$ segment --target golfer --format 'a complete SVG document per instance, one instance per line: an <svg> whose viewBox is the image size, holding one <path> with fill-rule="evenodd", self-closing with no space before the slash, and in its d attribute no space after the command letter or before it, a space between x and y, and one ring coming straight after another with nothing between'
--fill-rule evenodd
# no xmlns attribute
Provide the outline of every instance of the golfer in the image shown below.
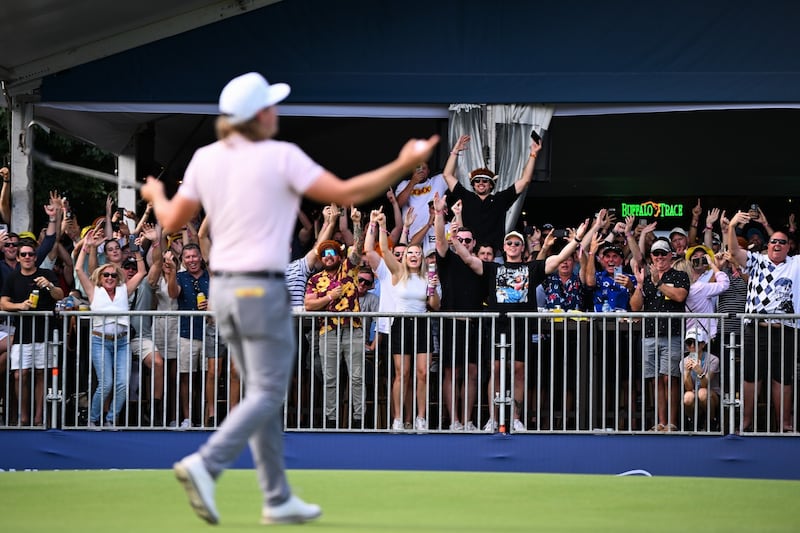
<svg viewBox="0 0 800 533"><path fill-rule="evenodd" d="M249 443L264 498L261 523L299 523L319 518L322 509L293 495L285 474L281 411L296 353L288 295L283 272L289 260L291 234L302 195L321 204L351 205L364 203L385 193L388 188L430 157L439 137L408 141L394 162L344 181L319 166L294 144L272 140L278 130L278 112L275 105L287 97L291 88L285 83L269 84L260 74L251 72L232 79L222 90L219 100L220 115L216 123L217 142L196 150L177 193L168 201L161 182L150 176L141 191L142 197L153 203L154 213L166 233L178 230L204 207L214 241L210 254L212 304L218 324L246 385L244 399L202 447L173 466L176 476L183 485L196 514L212 525L220 521L215 502L215 481Z"/></svg>

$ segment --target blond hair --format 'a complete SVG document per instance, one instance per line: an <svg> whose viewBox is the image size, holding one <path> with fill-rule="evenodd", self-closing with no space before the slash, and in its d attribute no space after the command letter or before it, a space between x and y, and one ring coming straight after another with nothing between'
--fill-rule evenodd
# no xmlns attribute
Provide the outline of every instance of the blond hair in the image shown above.
<svg viewBox="0 0 800 533"><path fill-rule="evenodd" d="M249 120L239 124L231 124L230 120L224 114L217 117L215 124L215 131L218 140L223 140L234 133L238 133L249 140L254 142L268 139L269 135L258 119L257 115Z"/></svg>
<svg viewBox="0 0 800 533"><path fill-rule="evenodd" d="M424 259L423 252L423 246L418 242L407 244L403 259L399 263L401 268L398 277L398 283L406 283L411 274L415 273L422 277ZM420 263L419 271L414 272L409 269L405 256L411 248L418 248L423 259Z"/></svg>
<svg viewBox="0 0 800 533"><path fill-rule="evenodd" d="M114 269L117 274L117 286L122 285L125 281L125 274L123 270L118 266L112 263L106 263L96 268L93 272L90 277L91 281L97 286L101 286L100 278L102 277L102 272L110 267L114 268Z"/></svg>

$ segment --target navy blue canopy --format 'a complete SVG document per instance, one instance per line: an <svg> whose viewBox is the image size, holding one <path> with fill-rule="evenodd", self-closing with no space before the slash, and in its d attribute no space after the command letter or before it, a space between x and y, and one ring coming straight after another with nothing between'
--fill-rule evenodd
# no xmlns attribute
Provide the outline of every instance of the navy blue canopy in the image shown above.
<svg viewBox="0 0 800 533"><path fill-rule="evenodd" d="M288 103L505 103L528 102L566 103L701 102L797 102L800 98L800 58L797 27L800 16L800 3L776 1L755 2L739 0L646 2L640 0L566 1L404 0L400 2L376 2L372 0L287 0L46 77L42 89L42 101L214 103L221 86L234 75L257 69L271 80L289 82L294 89Z"/></svg>

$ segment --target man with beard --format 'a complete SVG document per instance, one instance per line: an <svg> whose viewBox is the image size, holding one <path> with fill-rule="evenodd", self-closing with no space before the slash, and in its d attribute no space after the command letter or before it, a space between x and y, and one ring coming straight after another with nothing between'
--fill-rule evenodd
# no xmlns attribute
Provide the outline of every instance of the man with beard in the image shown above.
<svg viewBox="0 0 800 533"><path fill-rule="evenodd" d="M309 311L323 311L335 313L333 317L320 320L319 329L319 346L325 389L325 406L326 428L337 428L337 383L340 369L339 356L343 357L350 377L351 387L351 427L361 427L363 422L363 377L364 335L360 317L339 316L339 313L360 312L357 278L363 247L363 236L359 212L353 208L351 215L354 225L355 244L346 258L343 243L333 240L323 241L316 249L322 265L322 271L312 276L307 283L305 307Z"/></svg>

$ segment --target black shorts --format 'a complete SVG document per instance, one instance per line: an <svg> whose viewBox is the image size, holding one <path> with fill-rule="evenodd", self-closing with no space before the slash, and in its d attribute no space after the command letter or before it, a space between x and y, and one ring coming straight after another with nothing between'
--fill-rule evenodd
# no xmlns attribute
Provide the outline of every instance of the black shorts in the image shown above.
<svg viewBox="0 0 800 533"><path fill-rule="evenodd" d="M530 321L523 318L513 318L513 329L511 324L512 320L504 317L499 317L496 323L496 327L493 339L491 327L484 328L484 352L488 361L493 353L494 360L499 361L500 357L500 346L501 334L506 333L506 361L512 360L519 362L524 362L527 357L534 357L535 351L531 349L531 337L536 331L530 327L526 327L528 324L535 325L535 321Z"/></svg>
<svg viewBox="0 0 800 533"><path fill-rule="evenodd" d="M391 329L391 351L392 355L398 354L411 355L421 353L429 353L433 352L434 345L430 334L429 319L424 317L403 317L394 319Z"/></svg>
<svg viewBox="0 0 800 533"><path fill-rule="evenodd" d="M771 379L781 383L792 384L794 377L795 358L799 357L797 353L799 335L797 329L783 325L775 326L752 323L747 326L746 331L752 334L746 334L745 339L744 366L744 380L748 382L754 382L770 375Z"/></svg>
<svg viewBox="0 0 800 533"><path fill-rule="evenodd" d="M474 365L478 362L479 344L479 321L470 319L469 320L444 318L439 341L441 363L444 368L464 368L466 362Z"/></svg>

